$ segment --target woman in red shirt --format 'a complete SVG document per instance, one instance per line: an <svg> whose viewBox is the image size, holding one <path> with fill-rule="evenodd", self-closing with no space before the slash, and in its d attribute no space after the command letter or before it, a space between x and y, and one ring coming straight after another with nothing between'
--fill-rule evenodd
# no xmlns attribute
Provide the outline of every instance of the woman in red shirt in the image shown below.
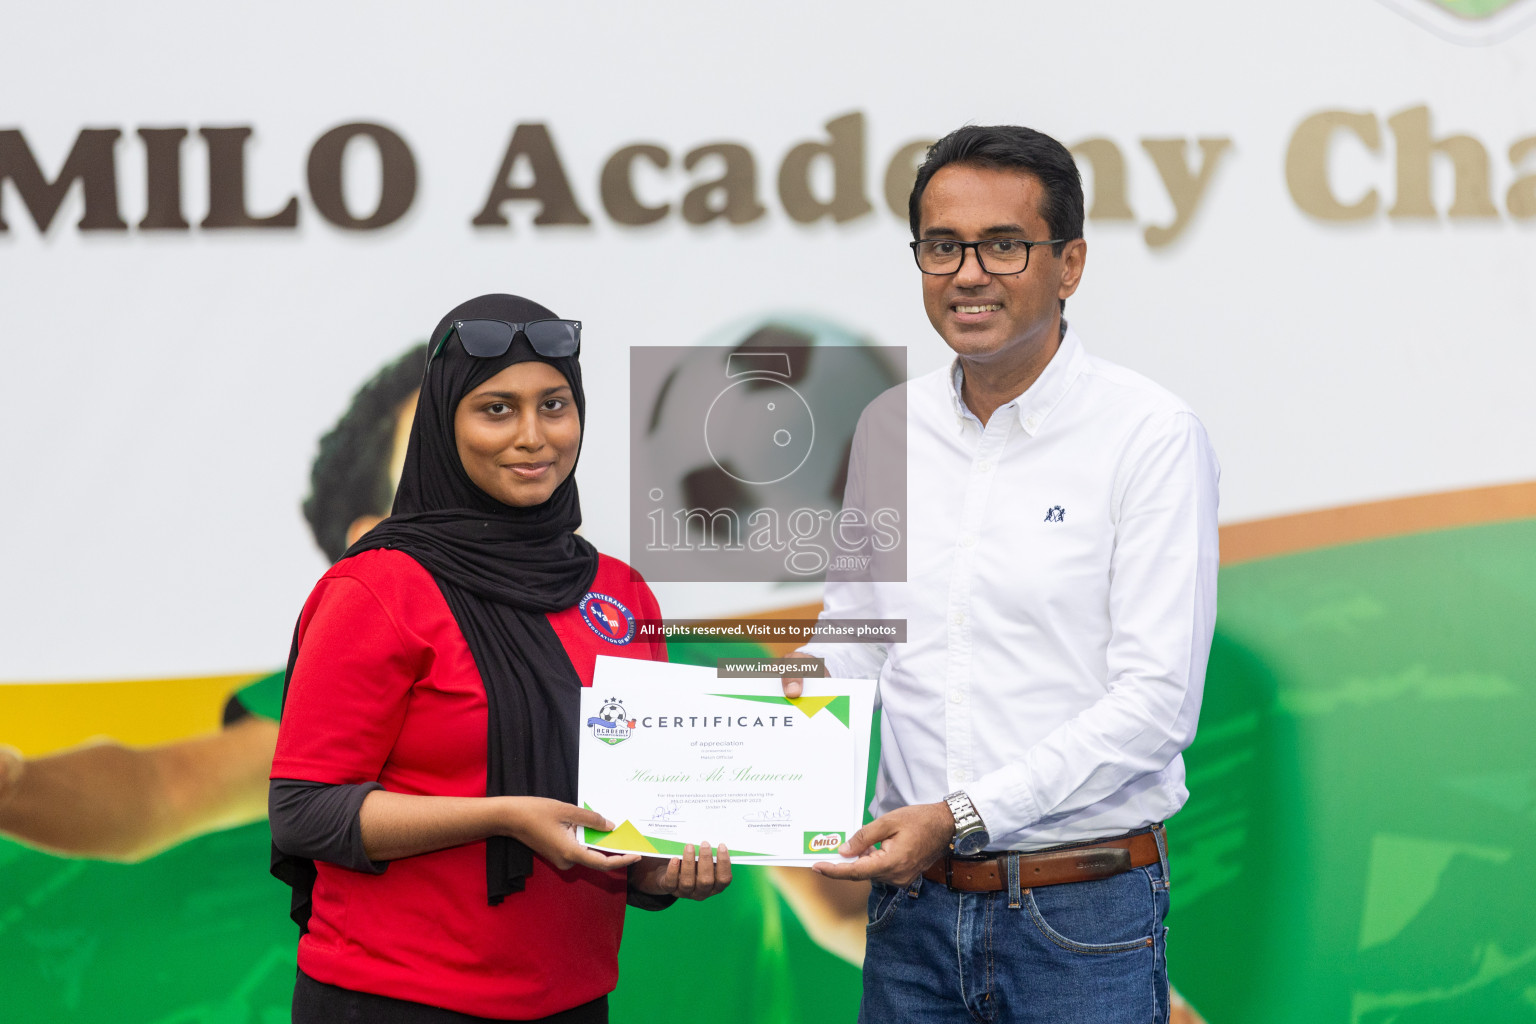
<svg viewBox="0 0 1536 1024"><path fill-rule="evenodd" d="M582 611L593 599L634 618L660 618L653 595L634 572L575 534L581 515L574 476L586 410L578 360L580 327L521 297L489 294L456 307L435 330L393 514L354 546L317 584L297 624L272 779L273 872L294 886L294 916L301 928L293 1021L455 1022L478 1020L606 1021L626 901L655 908L678 896L705 898L730 883L729 855L723 847L669 860L606 855L580 845L577 827L613 828L601 815L574 806L578 691L590 682L596 653L664 660L664 643L617 640Z"/></svg>

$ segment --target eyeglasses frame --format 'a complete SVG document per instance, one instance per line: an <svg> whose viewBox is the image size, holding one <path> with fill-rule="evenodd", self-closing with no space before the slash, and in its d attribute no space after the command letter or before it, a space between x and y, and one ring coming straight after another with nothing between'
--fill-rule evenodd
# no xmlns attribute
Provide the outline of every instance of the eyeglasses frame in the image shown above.
<svg viewBox="0 0 1536 1024"><path fill-rule="evenodd" d="M1044 245L1056 246L1065 244L1072 239L1062 239L1035 241L1015 238L992 238L969 242L946 238L918 239L908 243L921 273L931 276L952 276L963 269L966 249L970 249L981 271L989 276L1013 276L1027 271L1033 247ZM987 268L980 252L979 246L1003 241L1013 242L1024 246L1026 255L1024 265L1017 271L994 271ZM947 242L961 247L960 261L953 270L946 272L927 271L921 264L919 249L923 244L931 242Z"/></svg>

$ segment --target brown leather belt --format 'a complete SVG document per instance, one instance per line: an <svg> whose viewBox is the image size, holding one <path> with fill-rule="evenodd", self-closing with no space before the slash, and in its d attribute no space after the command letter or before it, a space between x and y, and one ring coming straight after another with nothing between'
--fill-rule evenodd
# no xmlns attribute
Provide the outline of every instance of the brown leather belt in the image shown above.
<svg viewBox="0 0 1536 1024"><path fill-rule="evenodd" d="M1132 835L1068 848L1018 854L1020 887L1026 888L1106 878L1137 868L1160 862L1157 834L1162 826L1157 826L1152 830ZM982 859L962 859L945 856L922 872L925 879L964 892L987 892L1008 890L1007 861L1010 854L998 854Z"/></svg>

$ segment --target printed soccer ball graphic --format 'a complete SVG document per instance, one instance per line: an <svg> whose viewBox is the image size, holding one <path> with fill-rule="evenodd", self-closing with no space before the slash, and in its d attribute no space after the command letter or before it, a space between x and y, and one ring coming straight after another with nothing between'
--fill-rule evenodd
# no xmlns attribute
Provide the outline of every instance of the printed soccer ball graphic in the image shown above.
<svg viewBox="0 0 1536 1024"><path fill-rule="evenodd" d="M628 722L628 717L625 709L622 704L613 699L610 699L599 708L598 716L611 725Z"/></svg>

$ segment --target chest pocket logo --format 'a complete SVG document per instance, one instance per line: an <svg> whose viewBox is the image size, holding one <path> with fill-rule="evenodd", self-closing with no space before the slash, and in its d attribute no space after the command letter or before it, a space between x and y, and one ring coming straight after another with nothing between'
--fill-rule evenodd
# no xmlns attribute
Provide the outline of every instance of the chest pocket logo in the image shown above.
<svg viewBox="0 0 1536 1024"><path fill-rule="evenodd" d="M1064 522L1065 510L1062 506L1056 505L1049 508L1046 512L1044 522L1051 523L1059 523Z"/></svg>
<svg viewBox="0 0 1536 1024"><path fill-rule="evenodd" d="M582 619L595 634L606 642L617 645L627 645L634 637L636 630L636 620L631 611L614 597L597 592L588 592L579 604L579 609Z"/></svg>

